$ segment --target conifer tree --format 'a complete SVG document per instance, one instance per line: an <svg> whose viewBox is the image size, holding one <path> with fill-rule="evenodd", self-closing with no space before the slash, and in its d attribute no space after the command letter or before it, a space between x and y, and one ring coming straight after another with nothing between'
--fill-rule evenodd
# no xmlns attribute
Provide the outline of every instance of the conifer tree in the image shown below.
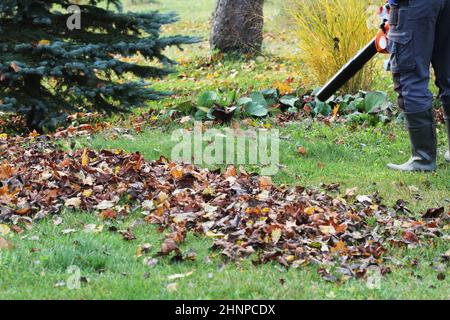
<svg viewBox="0 0 450 320"><path fill-rule="evenodd" d="M158 12L142 13L122 13L120 0L88 0L76 6L68 0L0 0L0 111L16 113L24 116L29 129L53 129L71 113L83 111L125 112L136 106L142 106L148 101L162 98L165 94L152 89L146 79L163 77L172 71L171 67L172 61L162 53L165 47L193 43L198 39L182 36L159 37L162 25L175 22L177 18L175 14L163 14ZM133 59L126 59L139 53L147 59L146 63L136 64Z"/></svg>

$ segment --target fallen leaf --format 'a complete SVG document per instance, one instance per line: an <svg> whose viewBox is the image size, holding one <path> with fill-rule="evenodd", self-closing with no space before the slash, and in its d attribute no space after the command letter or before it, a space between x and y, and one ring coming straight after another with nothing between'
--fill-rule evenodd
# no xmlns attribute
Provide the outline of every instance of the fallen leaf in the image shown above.
<svg viewBox="0 0 450 320"><path fill-rule="evenodd" d="M405 241L406 242L411 244L415 244L419 242L419 240L416 234L413 232L409 230L405 230L402 235L402 237Z"/></svg>
<svg viewBox="0 0 450 320"><path fill-rule="evenodd" d="M192 275L197 270L193 270L187 273L181 274L176 274L168 276L168 280L171 281L187 277Z"/></svg>
<svg viewBox="0 0 450 320"><path fill-rule="evenodd" d="M267 176L263 176L258 179L260 189L265 190L271 190L273 186L272 178Z"/></svg>
<svg viewBox="0 0 450 320"><path fill-rule="evenodd" d="M64 231L63 229L61 233L64 234L75 233L76 231L76 229L65 229Z"/></svg>
<svg viewBox="0 0 450 320"><path fill-rule="evenodd" d="M182 169L177 167L173 169L170 172L171 176L178 180L180 180L183 176L184 174Z"/></svg>
<svg viewBox="0 0 450 320"><path fill-rule="evenodd" d="M54 217L53 221L54 225L58 226L58 225L62 224L63 220L60 216L56 216L58 217Z"/></svg>
<svg viewBox="0 0 450 320"><path fill-rule="evenodd" d="M12 229L15 233L19 234L23 233L23 229L20 227L16 225L14 225L11 227L11 231Z"/></svg>
<svg viewBox="0 0 450 320"><path fill-rule="evenodd" d="M299 147L297 150L298 153L303 156L306 156L308 152L307 151L305 147Z"/></svg>
<svg viewBox="0 0 450 320"><path fill-rule="evenodd" d="M145 258L144 260L144 264L151 268L157 265L158 261L157 259L153 258Z"/></svg>
<svg viewBox="0 0 450 320"><path fill-rule="evenodd" d="M433 219L441 217L445 210L444 206L439 208L432 208L428 209L426 213L424 214L422 218L425 219Z"/></svg>
<svg viewBox="0 0 450 320"><path fill-rule="evenodd" d="M117 218L117 214L115 210L109 209L105 209L107 210L103 210L100 215L102 219L106 220L108 219L115 220Z"/></svg>
<svg viewBox="0 0 450 320"><path fill-rule="evenodd" d="M173 292L177 291L178 285L177 283L169 283L166 287L169 292Z"/></svg>
<svg viewBox="0 0 450 320"><path fill-rule="evenodd" d="M341 241L337 242L335 246L331 248L331 252L336 252L342 255L348 254L349 250L347 246L344 241L340 240Z"/></svg>
<svg viewBox="0 0 450 320"><path fill-rule="evenodd" d="M335 228L333 226L329 226L321 225L323 226L319 226L320 231L324 234L329 235L329 234L334 235L336 232Z"/></svg>
<svg viewBox="0 0 450 320"><path fill-rule="evenodd" d="M272 240L274 244L276 244L278 243L280 239L282 234L282 230L280 228L276 228L272 230L271 235Z"/></svg>
<svg viewBox="0 0 450 320"><path fill-rule="evenodd" d="M166 239L161 246L160 255L164 255L162 256L168 255L173 252L178 252L180 251L176 243L173 239Z"/></svg>
<svg viewBox="0 0 450 320"><path fill-rule="evenodd" d="M137 239L131 231L129 228L128 230L124 231L119 231L119 232L122 236L124 240L130 241L135 240Z"/></svg>
<svg viewBox="0 0 450 320"><path fill-rule="evenodd" d="M345 191L345 196L347 197L351 197L355 195L358 190L358 188L356 187L352 188L350 188Z"/></svg>
<svg viewBox="0 0 450 320"><path fill-rule="evenodd" d="M84 232L91 233L99 233L103 231L103 225L98 226L95 224L88 224L84 226Z"/></svg>
<svg viewBox="0 0 450 320"><path fill-rule="evenodd" d="M45 39L41 40L38 42L38 45L43 46L49 45L50 43L50 41Z"/></svg>
<svg viewBox="0 0 450 320"><path fill-rule="evenodd" d="M9 241L1 237L0 238L0 250L6 249L10 249L14 247L14 245Z"/></svg>
<svg viewBox="0 0 450 320"><path fill-rule="evenodd" d="M65 201L65 206L68 207L76 208L80 208L81 204L81 199L79 198L70 198Z"/></svg>
<svg viewBox="0 0 450 320"><path fill-rule="evenodd" d="M94 207L99 210L104 210L112 208L115 206L115 202L111 201L104 200L99 203L99 204Z"/></svg>
<svg viewBox="0 0 450 320"><path fill-rule="evenodd" d="M152 245L148 243L143 243L145 244L140 245L137 250L136 252L136 256L139 257L140 257L144 254L149 253L152 247Z"/></svg>
<svg viewBox="0 0 450 320"><path fill-rule="evenodd" d="M235 167L231 165L230 166L229 165L224 173L224 177L227 178L232 177L236 177L237 175L237 171Z"/></svg>
<svg viewBox="0 0 450 320"><path fill-rule="evenodd" d="M86 148L84 148L83 153L81 159L82 168L83 167L87 167L89 163L89 156L88 149Z"/></svg>
<svg viewBox="0 0 450 320"><path fill-rule="evenodd" d="M5 235L9 234L10 233L10 229L9 226L8 226L4 224L0 224L0 235L4 236Z"/></svg>
<svg viewBox="0 0 450 320"><path fill-rule="evenodd" d="M8 164L3 164L1 165L0 166L0 180L6 180L12 177L13 173L14 173L14 169Z"/></svg>

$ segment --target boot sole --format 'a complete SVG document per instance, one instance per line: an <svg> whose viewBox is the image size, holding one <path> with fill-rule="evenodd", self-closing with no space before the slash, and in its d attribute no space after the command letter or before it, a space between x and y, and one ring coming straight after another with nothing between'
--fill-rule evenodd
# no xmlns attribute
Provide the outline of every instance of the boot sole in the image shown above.
<svg viewBox="0 0 450 320"><path fill-rule="evenodd" d="M398 166L394 164L388 164L387 167L391 170L402 172L410 172L414 173L415 172L420 173L435 172L436 170L436 168L430 169L419 168L413 169L404 169L400 167L402 166Z"/></svg>

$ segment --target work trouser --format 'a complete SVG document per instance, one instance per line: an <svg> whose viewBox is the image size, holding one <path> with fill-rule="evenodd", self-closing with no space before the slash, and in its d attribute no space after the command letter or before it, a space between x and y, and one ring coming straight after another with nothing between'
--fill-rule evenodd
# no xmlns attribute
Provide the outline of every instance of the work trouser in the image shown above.
<svg viewBox="0 0 450 320"><path fill-rule="evenodd" d="M426 111L432 108L433 96L429 89L430 73L430 64L434 68L436 76L436 83L440 90L440 96L444 105L450 107L450 0L399 0L399 4L392 6L390 17L390 24L391 28L389 34L391 58L390 65L394 80L394 86L399 98L399 106L407 113L417 113Z"/></svg>

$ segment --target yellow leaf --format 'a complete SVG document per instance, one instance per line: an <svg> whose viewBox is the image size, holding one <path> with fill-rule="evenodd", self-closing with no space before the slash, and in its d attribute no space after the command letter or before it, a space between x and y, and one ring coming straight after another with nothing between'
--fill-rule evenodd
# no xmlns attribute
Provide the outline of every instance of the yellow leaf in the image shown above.
<svg viewBox="0 0 450 320"><path fill-rule="evenodd" d="M223 238L225 235L222 233L215 233L211 231L207 231L205 235L208 237L215 238Z"/></svg>
<svg viewBox="0 0 450 320"><path fill-rule="evenodd" d="M290 94L293 90L290 84L286 82L277 82L279 83L275 83L274 86L280 93L282 95Z"/></svg>
<svg viewBox="0 0 450 320"><path fill-rule="evenodd" d="M282 234L282 230L279 228L274 228L276 229L272 230L271 234L272 240L274 244L277 244L280 239Z"/></svg>
<svg viewBox="0 0 450 320"><path fill-rule="evenodd" d="M0 165L0 180L5 180L10 178L14 173L14 169L8 164L4 164ZM6 183L5 186L6 187L7 187Z"/></svg>
<svg viewBox="0 0 450 320"><path fill-rule="evenodd" d="M173 177L178 180L182 178L184 174L183 175L183 170L180 168L175 168L171 170L170 173L172 176Z"/></svg>
<svg viewBox="0 0 450 320"><path fill-rule="evenodd" d="M1 133L0 136L1 141L2 140L6 140L8 138L8 134L4 133Z"/></svg>
<svg viewBox="0 0 450 320"><path fill-rule="evenodd" d="M341 254L342 255L348 253L349 250L346 244L341 240L335 245L336 246L331 248L331 252L337 252Z"/></svg>
<svg viewBox="0 0 450 320"><path fill-rule="evenodd" d="M336 118L338 114L340 109L340 105L336 105L333 109L333 118Z"/></svg>
<svg viewBox="0 0 450 320"><path fill-rule="evenodd" d="M6 234L10 233L10 229L7 225L3 224L0 224L0 235L8 235Z"/></svg>
<svg viewBox="0 0 450 320"><path fill-rule="evenodd" d="M39 136L39 133L35 130L33 130L33 131L29 133L29 137L33 139Z"/></svg>
<svg viewBox="0 0 450 320"><path fill-rule="evenodd" d="M49 42L51 41L47 40L43 39L45 40L40 40L38 44L38 45L43 46L48 45L51 43Z"/></svg>
<svg viewBox="0 0 450 320"><path fill-rule="evenodd" d="M304 210L305 214L310 215L314 214L315 212L315 207L309 207Z"/></svg>
<svg viewBox="0 0 450 320"><path fill-rule="evenodd" d="M82 166L82 167L86 167L89 163L89 159L88 150L86 147L83 152L81 160Z"/></svg>
<svg viewBox="0 0 450 320"><path fill-rule="evenodd" d="M82 192L83 196L88 197L90 197L92 195L93 191L92 189L88 189Z"/></svg>

